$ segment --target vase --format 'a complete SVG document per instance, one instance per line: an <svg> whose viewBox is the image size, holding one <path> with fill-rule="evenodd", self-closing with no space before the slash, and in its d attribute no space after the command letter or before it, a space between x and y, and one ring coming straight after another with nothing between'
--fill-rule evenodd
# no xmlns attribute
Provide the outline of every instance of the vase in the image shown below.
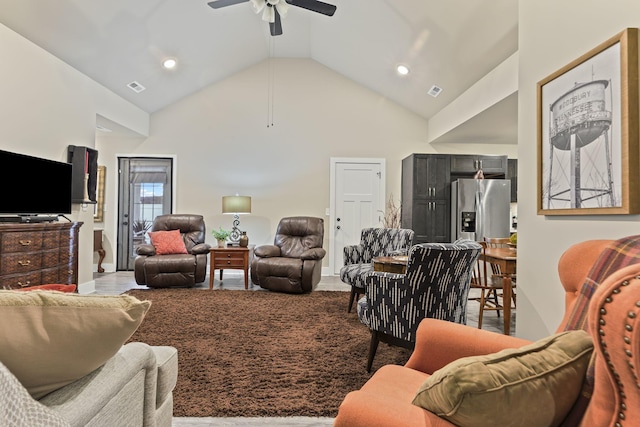
<svg viewBox="0 0 640 427"><path fill-rule="evenodd" d="M217 240L218 248L223 248L225 247L226 239L219 239Z"/></svg>
<svg viewBox="0 0 640 427"><path fill-rule="evenodd" d="M249 239L245 232L243 231L241 236L239 238L239 246L242 247L247 247L248 245Z"/></svg>

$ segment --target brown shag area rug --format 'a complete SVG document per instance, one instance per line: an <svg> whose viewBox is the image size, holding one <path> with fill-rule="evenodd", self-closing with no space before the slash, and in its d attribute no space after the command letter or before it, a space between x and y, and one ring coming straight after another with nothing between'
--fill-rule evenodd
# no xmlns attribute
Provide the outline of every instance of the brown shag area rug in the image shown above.
<svg viewBox="0 0 640 427"><path fill-rule="evenodd" d="M297 295L258 291L202 290L196 289L154 289L150 290L133 290L126 293L153 303L142 324L130 340L144 342L151 345L169 345L178 348L179 371L177 385L174 391L174 417L227 417L314 416L335 417L340 403L348 392L359 388L372 376L365 370L371 332L359 321L355 310L347 314L348 293L335 291L316 291L309 294ZM384 364L404 364L410 355L408 350L380 343L371 373Z"/></svg>

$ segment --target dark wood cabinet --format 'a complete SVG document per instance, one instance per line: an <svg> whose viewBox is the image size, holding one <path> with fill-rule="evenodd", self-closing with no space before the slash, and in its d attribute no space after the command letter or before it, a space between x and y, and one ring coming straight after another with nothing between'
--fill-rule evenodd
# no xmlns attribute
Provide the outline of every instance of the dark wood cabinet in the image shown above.
<svg viewBox="0 0 640 427"><path fill-rule="evenodd" d="M478 169L482 169L485 177L504 178L507 170L507 156L481 155L451 155L451 175L466 174L475 174Z"/></svg>
<svg viewBox="0 0 640 427"><path fill-rule="evenodd" d="M82 222L54 223L8 224L0 224L0 277L1 287L10 289L21 288L46 284L78 284L78 248L79 232Z"/></svg>
<svg viewBox="0 0 640 427"><path fill-rule="evenodd" d="M98 157L98 151L87 147L70 145L68 147L68 157L67 161L72 164L72 203L97 203L97 179Z"/></svg>
<svg viewBox="0 0 640 427"><path fill-rule="evenodd" d="M506 178L511 181L511 202L517 202L517 186L518 164L518 159L508 159L508 166Z"/></svg>
<svg viewBox="0 0 640 427"><path fill-rule="evenodd" d="M450 180L450 164L449 155L429 154L413 154L403 160L402 169L402 227L413 229L415 233L414 243L435 242L449 242L450 230Z"/></svg>
<svg viewBox="0 0 640 427"><path fill-rule="evenodd" d="M402 160L401 219L402 228L409 228L415 231L414 243L437 242L451 242L451 183L460 178L471 178L480 166L486 178L505 178L507 171L507 156L435 154L413 154Z"/></svg>

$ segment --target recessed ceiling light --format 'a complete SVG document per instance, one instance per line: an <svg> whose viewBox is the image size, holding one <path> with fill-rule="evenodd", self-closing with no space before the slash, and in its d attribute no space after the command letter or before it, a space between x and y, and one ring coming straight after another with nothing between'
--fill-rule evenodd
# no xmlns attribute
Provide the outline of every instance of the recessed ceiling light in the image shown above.
<svg viewBox="0 0 640 427"><path fill-rule="evenodd" d="M409 69L406 65L402 64L401 64L397 66L397 72L401 75L405 75L409 74L410 70Z"/></svg>
<svg viewBox="0 0 640 427"><path fill-rule="evenodd" d="M167 58L169 59L165 59L162 64L164 68L169 69L173 69L177 64L177 60L173 58Z"/></svg>

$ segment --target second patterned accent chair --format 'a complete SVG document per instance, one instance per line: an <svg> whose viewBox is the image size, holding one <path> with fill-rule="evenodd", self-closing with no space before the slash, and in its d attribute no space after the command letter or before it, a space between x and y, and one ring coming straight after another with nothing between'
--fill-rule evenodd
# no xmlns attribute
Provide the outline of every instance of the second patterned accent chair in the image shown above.
<svg viewBox="0 0 640 427"><path fill-rule="evenodd" d="M379 341L411 349L415 346L416 329L423 318L433 318L462 324L466 324L467 316L467 301L473 269L483 247L479 243L469 240L459 240L453 243L426 243L413 246L409 252L406 274L374 272L366 277L366 295L358 301L358 317L372 331L366 372L370 372Z"/></svg>
<svg viewBox="0 0 640 427"><path fill-rule="evenodd" d="M373 258L381 256L406 255L411 247L415 232L410 229L382 228L364 228L361 232L360 244L344 246L343 255L344 264L340 271L340 277L343 282L351 286L351 291L348 312L352 309L354 302L360 295L364 294L365 282L365 276L373 271L373 266L372 262Z"/></svg>

